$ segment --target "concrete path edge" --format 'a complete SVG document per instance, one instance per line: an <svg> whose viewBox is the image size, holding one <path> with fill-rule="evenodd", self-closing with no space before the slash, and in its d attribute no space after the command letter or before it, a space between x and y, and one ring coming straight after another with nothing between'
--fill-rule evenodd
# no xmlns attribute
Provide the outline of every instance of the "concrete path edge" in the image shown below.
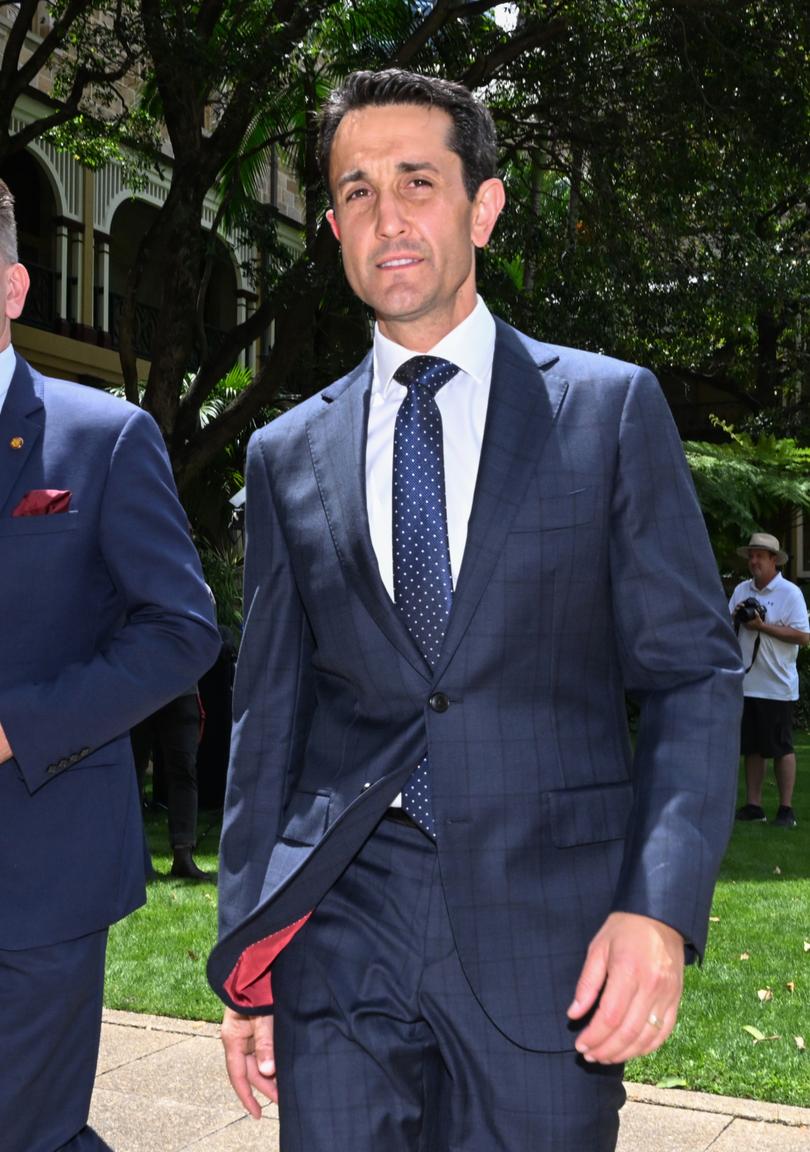
<svg viewBox="0 0 810 1152"><path fill-rule="evenodd" d="M641 1083L625 1082L628 1103L632 1105L648 1105L655 1109L672 1109L694 1117L690 1124L702 1123L704 1128L711 1114L734 1126L739 1121L810 1130L810 1109L782 1104L733 1098L681 1089L664 1089ZM125 1029L215 1040L219 1037L219 1025L209 1022L191 1021L105 1009L103 1015L103 1025L112 1026L113 1033ZM210 1058L200 1072L208 1083L215 1065L212 1050L205 1046ZM643 1108L639 1111L646 1115L663 1117L665 1113L648 1112ZM233 1107L238 1115L240 1107L234 1096ZM268 1105L267 1115L275 1115L275 1109ZM700 1114L706 1114L706 1123L698 1121ZM677 1124L688 1123L685 1115ZM805 1138L797 1133L791 1140ZM222 1078L226 1074L222 1062ZM209 1146L200 1144L201 1151ZM228 1112L232 1123L231 1108Z"/></svg>

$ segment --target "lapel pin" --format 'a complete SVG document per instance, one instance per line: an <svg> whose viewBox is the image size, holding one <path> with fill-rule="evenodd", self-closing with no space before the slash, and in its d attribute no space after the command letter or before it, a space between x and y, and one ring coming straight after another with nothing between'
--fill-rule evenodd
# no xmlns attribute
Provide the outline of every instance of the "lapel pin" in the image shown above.
<svg viewBox="0 0 810 1152"><path fill-rule="evenodd" d="M19 449L23 447L24 443L24 439L19 436L13 436L10 441L10 447L13 449Z"/></svg>

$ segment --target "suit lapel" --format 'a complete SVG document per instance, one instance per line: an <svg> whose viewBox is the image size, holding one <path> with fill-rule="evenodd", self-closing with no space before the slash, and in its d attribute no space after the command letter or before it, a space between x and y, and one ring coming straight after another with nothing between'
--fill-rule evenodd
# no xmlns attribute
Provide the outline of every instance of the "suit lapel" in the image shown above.
<svg viewBox="0 0 810 1152"><path fill-rule="evenodd" d="M41 436L44 417L43 399L37 386L38 381L24 360L17 356L17 363L0 417L0 509L3 509L34 447Z"/></svg>
<svg viewBox="0 0 810 1152"><path fill-rule="evenodd" d="M542 369L550 367L558 357L551 351L538 362L513 329L496 319L497 331L490 395L475 493L463 559L437 675L446 667L470 623L472 616L499 559L512 521L521 503L567 389L562 380L544 375Z"/></svg>
<svg viewBox="0 0 810 1152"><path fill-rule="evenodd" d="M369 533L365 473L367 427L372 375L372 357L370 353L357 369L322 393L323 406L307 424L307 433L314 472L334 544L348 581L384 634L423 677L431 679L430 669L396 609L382 581Z"/></svg>

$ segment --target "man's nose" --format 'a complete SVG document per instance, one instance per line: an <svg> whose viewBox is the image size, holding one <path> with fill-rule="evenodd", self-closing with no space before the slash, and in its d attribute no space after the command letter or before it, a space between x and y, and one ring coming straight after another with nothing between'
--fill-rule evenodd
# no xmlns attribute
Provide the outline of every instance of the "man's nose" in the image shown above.
<svg viewBox="0 0 810 1152"><path fill-rule="evenodd" d="M377 234L389 238L403 234L407 229L407 220L401 202L397 196L390 192L379 192L377 200Z"/></svg>

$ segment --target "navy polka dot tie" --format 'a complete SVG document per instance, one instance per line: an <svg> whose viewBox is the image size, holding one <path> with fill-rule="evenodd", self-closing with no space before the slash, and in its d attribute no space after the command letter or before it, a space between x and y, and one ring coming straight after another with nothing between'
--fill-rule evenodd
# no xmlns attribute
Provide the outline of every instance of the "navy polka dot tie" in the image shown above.
<svg viewBox="0 0 810 1152"><path fill-rule="evenodd" d="M437 663L451 608L453 592L448 539L444 477L442 422L435 395L459 370L454 364L434 356L415 356L404 363L393 377L409 390L398 411L394 434L393 469L393 558L395 603L431 668ZM428 759L424 758L402 789L402 808L430 835L435 838Z"/></svg>

